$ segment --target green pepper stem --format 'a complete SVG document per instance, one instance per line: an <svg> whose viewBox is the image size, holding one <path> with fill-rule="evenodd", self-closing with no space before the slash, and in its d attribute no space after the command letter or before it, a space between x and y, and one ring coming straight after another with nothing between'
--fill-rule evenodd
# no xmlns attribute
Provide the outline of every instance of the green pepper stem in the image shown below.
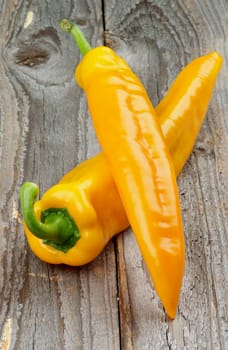
<svg viewBox="0 0 228 350"><path fill-rule="evenodd" d="M20 189L20 196L21 208L25 223L28 227L31 232L37 237L46 240L59 244L63 244L68 241L74 234L75 227L72 223L72 219L66 209L62 208L52 211L51 215L47 215L44 223L40 222L36 217L34 210L34 203L39 193L39 188L36 184L29 182L25 182ZM64 212L61 211L64 210Z"/></svg>
<svg viewBox="0 0 228 350"><path fill-rule="evenodd" d="M71 22L67 19L63 19L60 23L61 28L66 32L71 32L72 35L80 51L83 56L89 51L91 50L91 47L89 43L82 32L81 31L75 24Z"/></svg>

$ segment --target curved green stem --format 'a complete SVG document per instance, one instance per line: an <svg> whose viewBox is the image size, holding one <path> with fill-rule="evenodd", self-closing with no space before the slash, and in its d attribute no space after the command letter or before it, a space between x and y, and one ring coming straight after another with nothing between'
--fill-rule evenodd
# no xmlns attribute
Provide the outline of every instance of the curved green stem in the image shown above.
<svg viewBox="0 0 228 350"><path fill-rule="evenodd" d="M81 31L75 24L66 19L62 19L60 23L61 28L66 32L71 32L72 35L82 55L84 55L89 51L91 50L91 47L89 43L82 32Z"/></svg>
<svg viewBox="0 0 228 350"><path fill-rule="evenodd" d="M35 184L30 182L26 182L21 186L20 191L20 200L22 212L24 219L25 223L31 232L37 237L41 239L45 240L44 243L54 246L56 248L65 252L74 245L80 236L79 231L75 223L66 208L51 208L41 213L41 221L37 220L34 210L34 203L39 193L39 187Z"/></svg>

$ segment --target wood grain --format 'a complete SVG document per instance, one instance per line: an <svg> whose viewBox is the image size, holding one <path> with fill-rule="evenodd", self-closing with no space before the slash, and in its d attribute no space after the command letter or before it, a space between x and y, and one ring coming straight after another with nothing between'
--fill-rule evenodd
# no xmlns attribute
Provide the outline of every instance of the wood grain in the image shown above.
<svg viewBox="0 0 228 350"><path fill-rule="evenodd" d="M188 350L225 350L228 346L228 265L227 208L228 104L228 49L227 44L228 22L228 5L226 0L186 0L182 1L156 0L53 1L49 0L30 1L0 0L0 225L1 229L0 252L0 349L39 349L78 349ZM80 162L98 152L99 147L88 112L84 94L75 84L73 73L80 56L70 37L59 29L59 20L66 17L78 23L94 46L105 43L126 59L145 85L155 106L163 96L182 67L194 58L216 49L224 56L224 62L205 121L193 152L178 180L186 237L186 267L178 313L174 321L169 321L156 294L131 230L125 232L112 241L100 256L92 263L80 268L48 265L38 260L29 249L22 229L18 198L18 191L22 181L31 180L40 184L41 194L60 179L63 174Z"/></svg>

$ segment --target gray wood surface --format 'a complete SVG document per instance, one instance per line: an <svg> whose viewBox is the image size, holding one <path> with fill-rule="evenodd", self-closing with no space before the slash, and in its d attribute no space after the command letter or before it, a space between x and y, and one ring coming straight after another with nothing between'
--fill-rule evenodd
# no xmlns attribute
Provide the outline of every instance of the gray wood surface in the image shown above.
<svg viewBox="0 0 228 350"><path fill-rule="evenodd" d="M157 350L228 349L228 265L227 208L228 104L228 5L226 0L152 0L142 1L138 0L72 1L30 1L0 0L0 226L1 230L0 251L0 349L40 349L85 349L114 350L118 349ZM42 193L59 180L61 176L78 163L98 152L99 147L88 112L85 96L75 83L73 73L80 56L70 36L62 32L59 27L59 20L65 17L77 22L94 46L105 43L125 58L144 83L155 106L162 97L181 68L194 58L214 50L219 51L225 59L205 121L193 152L178 180L183 214L186 242L186 267L178 313L174 321L168 320L157 297L133 235L130 229L112 240L100 256L92 263L79 268L48 265L38 260L29 250L24 234L19 213L18 192L21 183L26 180L39 183Z"/></svg>

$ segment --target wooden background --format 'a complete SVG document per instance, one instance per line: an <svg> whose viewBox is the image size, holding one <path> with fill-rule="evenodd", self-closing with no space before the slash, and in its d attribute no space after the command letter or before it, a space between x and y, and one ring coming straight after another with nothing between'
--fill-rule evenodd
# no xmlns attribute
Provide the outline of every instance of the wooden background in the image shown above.
<svg viewBox="0 0 228 350"><path fill-rule="evenodd" d="M93 349L105 350L128 349L143 350L228 349L228 279L227 194L228 118L228 5L227 0L85 0L0 0L0 227L1 231L0 248L0 349L51 349L82 350ZM94 262L80 268L48 265L38 260L29 250L22 227L19 212L18 191L22 181L33 181L41 185L41 194L59 180L63 174L80 162L98 152L99 148L88 112L84 94L75 83L73 76L74 69L80 58L71 36L59 30L59 20L64 17L69 18L79 24L94 46L104 43L110 46L126 59L143 81L154 104L158 103L182 67L194 58L217 49L224 57L224 65L216 85L208 113L193 153L178 180L183 213L186 239L186 269L177 317L173 322L168 320L156 295L132 233L130 229L114 239Z"/></svg>

